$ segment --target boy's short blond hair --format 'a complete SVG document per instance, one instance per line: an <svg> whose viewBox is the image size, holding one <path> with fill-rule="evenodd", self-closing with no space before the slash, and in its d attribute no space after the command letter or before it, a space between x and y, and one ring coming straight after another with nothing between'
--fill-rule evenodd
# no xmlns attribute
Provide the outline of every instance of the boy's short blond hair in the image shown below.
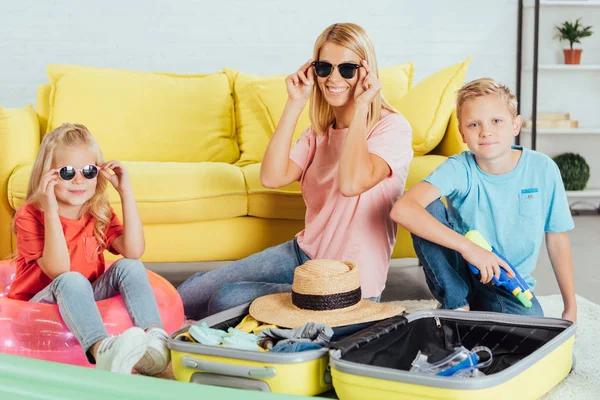
<svg viewBox="0 0 600 400"><path fill-rule="evenodd" d="M517 110L517 100L515 95L511 93L510 89L506 86L499 83L493 79L487 77L474 80L464 85L457 93L456 112L460 121L460 116L461 108L467 100L493 94L500 96L505 100L510 111L514 119L518 115Z"/></svg>

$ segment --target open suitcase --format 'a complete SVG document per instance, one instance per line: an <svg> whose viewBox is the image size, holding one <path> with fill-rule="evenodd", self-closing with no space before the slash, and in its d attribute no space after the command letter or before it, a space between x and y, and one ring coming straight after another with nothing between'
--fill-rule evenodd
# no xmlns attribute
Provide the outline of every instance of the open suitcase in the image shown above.
<svg viewBox="0 0 600 400"><path fill-rule="evenodd" d="M177 340L178 335L187 332L189 326L172 334L168 344L171 350L173 371L176 379L180 381L289 394L312 396L325 392L334 387L341 400L366 399L430 398L443 399L499 399L506 400L507 396L517 396L521 400L537 398L547 392L567 376L572 367L572 350L576 325L561 319L527 317L493 313L436 310L430 310L393 317L374 324L343 340L333 343L329 351L325 349L293 353L273 353L239 350L205 345ZM460 344L470 349L481 345L489 347L493 354L493 363L482 371L486 376L474 378L440 377L409 372L411 364L419 350L430 355L430 359L443 358ZM248 312L249 305L245 305L202 319L211 327L225 330L238 324Z"/></svg>
<svg viewBox="0 0 600 400"><path fill-rule="evenodd" d="M432 310L417 312L385 320L334 344L330 353L331 373L336 392L341 400L366 399L486 399L536 399L549 391L569 374L573 365L572 353L576 326L569 321L559 319L517 316L497 313ZM487 346L493 353L492 364L481 370L485 375L473 378L445 377L409 372L411 365L419 350L430 355L432 361L443 359L457 347L462 345L468 349L478 346Z"/></svg>
<svg viewBox="0 0 600 400"><path fill-rule="evenodd" d="M328 349L314 350L295 353L275 353L240 350L186 342L175 339L181 334L187 332L189 326L172 334L168 343L171 350L173 372L176 379L180 381L191 382L244 389L256 390L298 395L313 396L332 389L331 378L328 369ZM226 330L230 327L235 327L248 313L249 303L208 317L198 322L205 322L212 328Z"/></svg>

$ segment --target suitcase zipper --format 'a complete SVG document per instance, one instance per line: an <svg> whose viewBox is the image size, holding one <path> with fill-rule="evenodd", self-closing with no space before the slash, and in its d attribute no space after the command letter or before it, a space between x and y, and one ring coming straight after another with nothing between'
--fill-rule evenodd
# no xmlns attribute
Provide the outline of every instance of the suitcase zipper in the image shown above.
<svg viewBox="0 0 600 400"><path fill-rule="evenodd" d="M434 316L435 324L436 322L436 326L439 330L442 327L441 322L439 318L440 317Z"/></svg>

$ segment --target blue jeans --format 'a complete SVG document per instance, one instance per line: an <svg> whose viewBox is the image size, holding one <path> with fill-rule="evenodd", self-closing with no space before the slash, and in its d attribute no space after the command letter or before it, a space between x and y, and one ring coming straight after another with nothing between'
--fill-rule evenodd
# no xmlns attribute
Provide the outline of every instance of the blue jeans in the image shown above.
<svg viewBox="0 0 600 400"><path fill-rule="evenodd" d="M187 318L200 319L218 312L229 309L242 304L250 302L259 297L270 294L286 292L290 292L295 268L303 264L311 258L299 248L297 241L294 239L282 244L269 248L223 267L207 272L200 272L193 275L180 285L177 289L183 301L184 311Z"/></svg>
<svg viewBox="0 0 600 400"><path fill-rule="evenodd" d="M45 288L34 296L30 301L41 303L58 304L59 311L66 325L76 337L86 354L91 364L96 362L88 351L95 343L108 337L100 314L95 302L121 294L128 312L134 325L144 329L151 327L162 327L161 321L155 297L149 283L146 270L142 262L136 259L128 259L122 258L111 265L95 282L91 283L81 274L77 272L67 272L58 276Z"/></svg>
<svg viewBox="0 0 600 400"><path fill-rule="evenodd" d="M498 287L489 283L484 285L478 279L470 270L465 260L458 252L423 239L411 234L415 251L423 267L429 289L435 298L440 302L443 309L455 309L469 305L471 310L478 311L489 311L503 313L536 316L543 316L543 311L537 299L532 298L532 308L525 308L518 299L502 287ZM435 200L426 209L432 216L449 228L453 229L453 225L446 208L440 200Z"/></svg>

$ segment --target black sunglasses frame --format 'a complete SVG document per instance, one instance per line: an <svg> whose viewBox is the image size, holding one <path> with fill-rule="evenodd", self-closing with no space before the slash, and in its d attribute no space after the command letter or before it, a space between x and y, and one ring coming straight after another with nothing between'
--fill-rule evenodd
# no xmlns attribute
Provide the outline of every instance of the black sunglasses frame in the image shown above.
<svg viewBox="0 0 600 400"><path fill-rule="evenodd" d="M343 63L335 65L328 62L320 61L313 61L312 64L316 75L321 78L325 78L329 77L332 73L334 68L337 67L339 73L342 78L347 79L352 79L356 76L356 71L361 67L359 64L351 63ZM323 68L328 68L328 73L324 74L319 71L326 72Z"/></svg>

